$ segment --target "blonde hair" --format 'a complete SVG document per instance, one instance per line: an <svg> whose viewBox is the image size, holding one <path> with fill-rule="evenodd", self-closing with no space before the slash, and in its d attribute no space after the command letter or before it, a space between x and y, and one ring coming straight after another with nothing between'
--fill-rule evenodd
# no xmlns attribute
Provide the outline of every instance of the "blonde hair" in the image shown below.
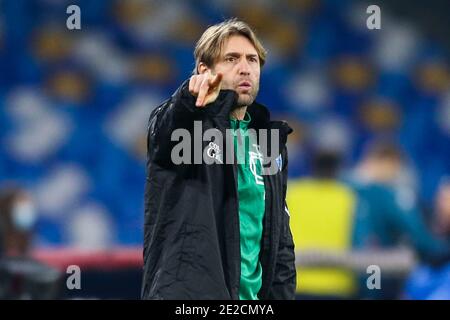
<svg viewBox="0 0 450 320"><path fill-rule="evenodd" d="M201 36L197 43L194 51L195 65L194 74L198 74L198 66L202 61L207 67L211 68L220 56L225 41L230 37L234 35L241 35L247 38L252 43L256 50L259 58L261 68L265 62L267 52L260 42L251 28L244 22L234 18L209 27Z"/></svg>

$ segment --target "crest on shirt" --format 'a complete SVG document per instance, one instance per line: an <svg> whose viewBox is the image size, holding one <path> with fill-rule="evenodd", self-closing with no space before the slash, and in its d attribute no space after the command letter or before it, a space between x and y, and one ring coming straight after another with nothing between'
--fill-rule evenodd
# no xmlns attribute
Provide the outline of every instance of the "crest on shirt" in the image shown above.
<svg viewBox="0 0 450 320"><path fill-rule="evenodd" d="M261 167L262 167L263 156L261 153L257 144L253 144L252 146L254 147L254 151L250 151L249 153L250 169L255 179L256 184L263 185L264 185L264 181L262 176L258 173L257 167L257 163L258 161Z"/></svg>

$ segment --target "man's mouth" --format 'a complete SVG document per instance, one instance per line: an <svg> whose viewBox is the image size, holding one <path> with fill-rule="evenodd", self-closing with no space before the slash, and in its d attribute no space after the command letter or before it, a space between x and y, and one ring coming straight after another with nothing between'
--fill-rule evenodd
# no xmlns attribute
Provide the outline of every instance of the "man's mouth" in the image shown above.
<svg viewBox="0 0 450 320"><path fill-rule="evenodd" d="M246 81L243 81L238 84L238 88L242 89L246 89L247 90L251 88L252 87L250 82Z"/></svg>

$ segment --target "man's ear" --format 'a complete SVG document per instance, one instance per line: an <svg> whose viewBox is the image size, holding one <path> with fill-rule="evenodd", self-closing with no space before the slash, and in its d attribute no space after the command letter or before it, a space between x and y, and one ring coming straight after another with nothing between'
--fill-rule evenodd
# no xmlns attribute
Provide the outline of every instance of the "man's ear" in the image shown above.
<svg viewBox="0 0 450 320"><path fill-rule="evenodd" d="M198 73L199 74L203 74L209 70L209 69L206 65L205 63L201 62L200 62L197 69Z"/></svg>

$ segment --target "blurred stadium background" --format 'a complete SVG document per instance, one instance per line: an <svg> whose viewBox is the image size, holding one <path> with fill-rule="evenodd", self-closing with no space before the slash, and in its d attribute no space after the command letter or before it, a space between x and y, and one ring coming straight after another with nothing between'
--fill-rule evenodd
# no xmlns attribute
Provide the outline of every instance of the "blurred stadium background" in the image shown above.
<svg viewBox="0 0 450 320"><path fill-rule="evenodd" d="M450 47L449 20L444 13L450 12L450 3L443 1L410 2L404 1L374 1L370 2L341 0L174 1L44 0L0 0L0 182L4 189L16 186L28 192L38 214L32 228L32 255L53 266L77 264L93 270L85 279L85 291L76 292L74 296L139 298L141 251L143 236L143 193L145 169L147 119L151 111L189 77L194 65L192 52L196 41L207 26L230 17L239 17L254 27L269 52L262 74L259 101L269 106L274 117L287 120L294 129L289 142L289 175L293 182L311 175L310 154L316 150L336 151L343 159L343 174L352 172L369 142L379 138L399 144L407 159L395 184L401 206L414 205L428 227L433 223L438 188L450 171L450 88L449 57ZM366 8L370 4L379 4L382 15L382 30L368 30ZM76 3L81 9L81 30L67 30L66 7ZM408 297L402 286L394 297ZM448 195L443 200L448 207Z"/></svg>

